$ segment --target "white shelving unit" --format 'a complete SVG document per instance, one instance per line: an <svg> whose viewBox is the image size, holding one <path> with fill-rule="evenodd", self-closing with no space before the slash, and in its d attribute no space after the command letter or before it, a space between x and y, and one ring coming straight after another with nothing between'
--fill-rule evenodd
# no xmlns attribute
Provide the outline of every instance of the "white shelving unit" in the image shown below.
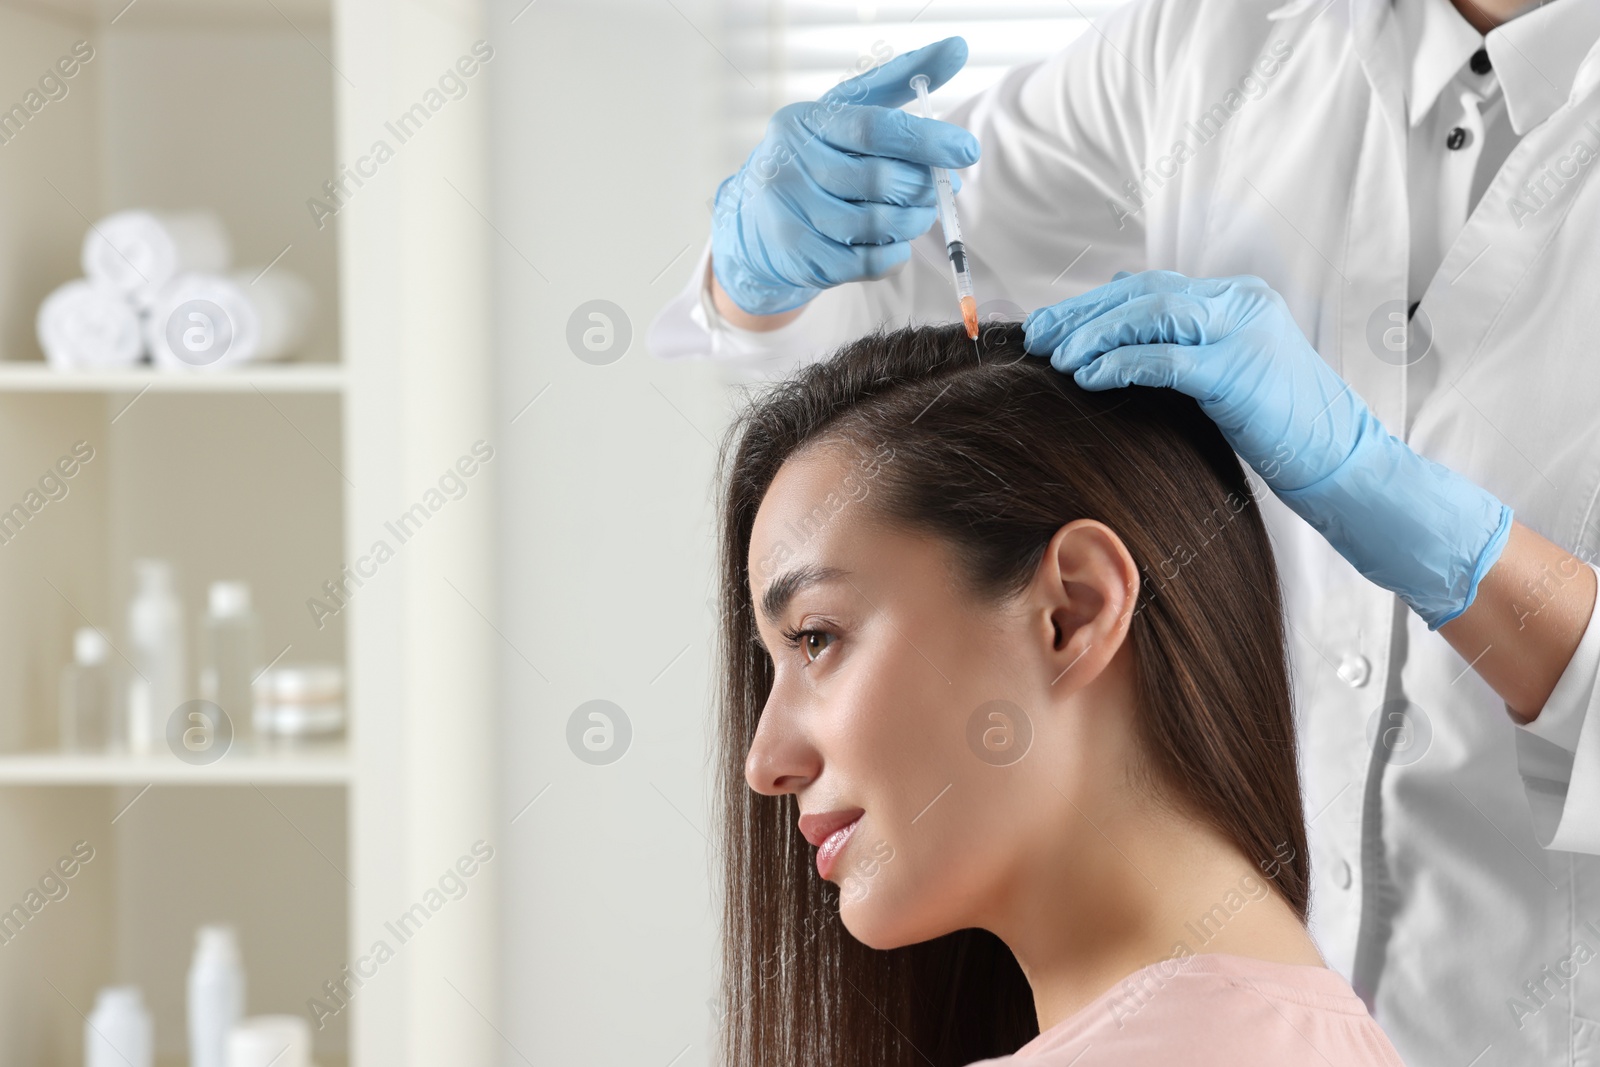
<svg viewBox="0 0 1600 1067"><path fill-rule="evenodd" d="M98 786L121 785L345 785L350 779L350 762L344 745L329 745L310 753L233 756L211 764L191 765L171 756L91 756L35 752L0 755L0 786L33 785L75 785Z"/></svg>
<svg viewBox="0 0 1600 1067"><path fill-rule="evenodd" d="M0 363L0 393L138 393L146 391L193 393L231 393L257 391L275 393L319 393L336 394L343 391L345 382L344 368L335 364L322 365L297 363L270 365L239 369L225 374L170 374L147 368L111 371L64 373L53 370L41 362Z"/></svg>
<svg viewBox="0 0 1600 1067"><path fill-rule="evenodd" d="M223 920L237 924L248 970L248 1013L300 1013L352 964L477 840L494 844L491 709L495 657L491 463L328 617L308 608L477 440L492 441L487 259L492 233L470 205L486 205L485 90L479 85L434 118L321 229L306 206L485 33L480 0L424 5L344 0L0 0L0 111L19 101L81 40L95 55L14 132L0 118L0 513L12 507L80 441L94 456L14 532L0 525L0 1067L80 1064L83 1018L101 985L139 983L155 1018L159 1065L184 1063L183 979L198 923ZM195 766L171 756L86 756L55 752L56 682L76 627L93 623L121 644L133 559L171 558L193 632L209 580L240 577L252 584L269 657L346 664L351 725L345 741L294 752L254 751L246 739L215 763ZM132 206L216 209L231 228L238 266L293 270L311 281L320 298L318 326L299 360L222 374L56 373L45 366L33 336L34 310L52 288L78 274L78 247L89 220ZM314 1034L318 1066L488 1065L498 1058L493 864L462 905L438 916ZM94 849L60 896L8 929L4 918L79 841Z"/></svg>

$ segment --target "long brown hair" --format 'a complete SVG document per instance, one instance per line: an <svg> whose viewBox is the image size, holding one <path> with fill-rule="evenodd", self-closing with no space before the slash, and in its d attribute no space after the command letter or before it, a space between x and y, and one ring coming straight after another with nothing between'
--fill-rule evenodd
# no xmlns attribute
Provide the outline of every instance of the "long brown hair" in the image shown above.
<svg viewBox="0 0 1600 1067"><path fill-rule="evenodd" d="M868 335L758 395L731 427L722 453L720 547L722 682L716 743L718 840L724 853L721 1052L726 1066L951 1067L1013 1052L1038 1032L1030 987L1006 945L987 931L970 928L888 952L871 949L853 939L839 921L837 889L817 875L792 795L766 796L748 788L743 767L773 681L772 662L756 641L747 559L755 514L781 464L805 446L843 442L866 454L887 443L894 455L874 477L869 503L876 514L907 529L941 536L974 596L997 601L1023 591L1058 528L1079 517L1097 518L1119 534L1140 570L1141 586L1128 636L1134 655L1140 756L1163 793L1215 826L1270 875L1268 880L1304 922L1309 879L1279 587L1271 547L1239 461L1194 400L1173 391L1135 387L1091 393L1024 350L1020 325L989 326L975 346L959 326L910 328Z"/></svg>

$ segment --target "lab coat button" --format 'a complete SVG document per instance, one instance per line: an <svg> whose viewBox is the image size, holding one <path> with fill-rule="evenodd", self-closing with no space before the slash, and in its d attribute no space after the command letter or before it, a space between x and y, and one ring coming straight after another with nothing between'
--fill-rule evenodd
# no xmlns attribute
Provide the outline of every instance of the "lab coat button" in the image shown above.
<svg viewBox="0 0 1600 1067"><path fill-rule="evenodd" d="M1470 57L1470 68L1475 74L1482 75L1488 73L1492 66L1491 59L1486 48L1480 48Z"/></svg>
<svg viewBox="0 0 1600 1067"><path fill-rule="evenodd" d="M1335 883L1339 889L1349 889L1353 880L1353 873L1350 865L1346 860L1340 859L1334 866L1332 874Z"/></svg>
<svg viewBox="0 0 1600 1067"><path fill-rule="evenodd" d="M1471 142L1471 132L1463 127L1457 126L1450 131L1446 140L1446 147L1452 151L1461 149Z"/></svg>
<svg viewBox="0 0 1600 1067"><path fill-rule="evenodd" d="M1346 654L1341 660L1337 668L1337 675L1354 689L1365 685L1370 675L1370 664L1367 658L1359 654Z"/></svg>

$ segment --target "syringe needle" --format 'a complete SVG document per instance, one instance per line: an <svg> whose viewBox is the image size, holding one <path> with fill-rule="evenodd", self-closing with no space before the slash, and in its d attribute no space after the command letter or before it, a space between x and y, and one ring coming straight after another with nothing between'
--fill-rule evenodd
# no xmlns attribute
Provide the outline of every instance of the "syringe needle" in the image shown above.
<svg viewBox="0 0 1600 1067"><path fill-rule="evenodd" d="M956 213L953 190L948 172L944 167L930 166L930 172L935 184L941 228L945 239L963 320L969 337L975 341L978 336L978 317L971 275ZM911 77L909 85L916 91L924 118L933 118L928 89L929 81L926 75L920 73Z"/></svg>

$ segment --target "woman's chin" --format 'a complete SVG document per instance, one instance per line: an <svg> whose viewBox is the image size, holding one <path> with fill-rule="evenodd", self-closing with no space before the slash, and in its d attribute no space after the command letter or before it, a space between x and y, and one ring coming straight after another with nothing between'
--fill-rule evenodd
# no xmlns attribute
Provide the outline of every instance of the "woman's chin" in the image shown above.
<svg viewBox="0 0 1600 1067"><path fill-rule="evenodd" d="M897 937L888 925L874 921L878 917L872 916L864 917L859 914L858 906L846 904L841 911L841 920L846 929L854 939L870 948L881 951L886 951L912 943Z"/></svg>
<svg viewBox="0 0 1600 1067"><path fill-rule="evenodd" d="M939 936L939 932L929 933L906 922L908 910L891 902L879 886L870 892L853 894L847 886L840 894L840 914L841 922L854 939L872 949L885 951L918 943Z"/></svg>

